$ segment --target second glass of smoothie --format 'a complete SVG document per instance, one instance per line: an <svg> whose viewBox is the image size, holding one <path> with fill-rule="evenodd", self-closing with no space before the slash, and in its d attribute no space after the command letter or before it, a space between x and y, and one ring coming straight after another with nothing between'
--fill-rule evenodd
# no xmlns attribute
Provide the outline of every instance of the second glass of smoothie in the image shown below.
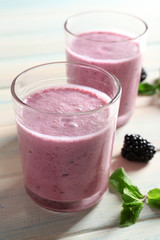
<svg viewBox="0 0 160 240"><path fill-rule="evenodd" d="M81 62L96 65L104 69L113 73L119 80L122 86L122 95L121 99L117 127L121 126L128 122L133 112L139 84L142 65L142 56L146 41L147 26L145 22L137 17L125 13L110 11L89 11L91 12L86 12L75 15L67 19L65 23L66 49L67 60L73 62ZM82 81L84 80L82 76Z"/></svg>
<svg viewBox="0 0 160 240"><path fill-rule="evenodd" d="M51 210L60 211L78 211L92 206L96 204L107 189L111 159L121 92L121 86L117 78L108 72L95 66L62 62L45 64L28 69L16 77L13 82L11 88L16 118L20 150L24 176L24 183L27 192L32 199L41 206ZM81 72L84 82L80 82L79 75Z"/></svg>

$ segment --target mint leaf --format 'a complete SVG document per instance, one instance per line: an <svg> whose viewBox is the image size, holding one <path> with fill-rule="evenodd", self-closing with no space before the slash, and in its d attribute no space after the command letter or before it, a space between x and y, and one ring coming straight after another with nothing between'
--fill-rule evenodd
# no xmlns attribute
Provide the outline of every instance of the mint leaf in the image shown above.
<svg viewBox="0 0 160 240"><path fill-rule="evenodd" d="M135 201L128 203L124 202L122 206L123 208L121 212L120 223L120 224L122 227L126 227L131 225L135 223L138 219L141 211L143 208L143 202L139 201Z"/></svg>
<svg viewBox="0 0 160 240"><path fill-rule="evenodd" d="M158 87L154 84L144 83L140 83L139 86L138 90L138 94L143 95L148 95L148 96L152 95L156 93L156 88Z"/></svg>
<svg viewBox="0 0 160 240"><path fill-rule="evenodd" d="M143 197L143 196L140 192L137 186L134 186L131 180L125 171L124 168L118 168L118 169L114 171L112 175L111 175L109 180L112 185L122 194L124 193L124 188L127 188L132 194L133 195L137 198L138 198L142 199Z"/></svg>
<svg viewBox="0 0 160 240"><path fill-rule="evenodd" d="M157 84L157 89L159 95L160 93L160 79L159 77Z"/></svg>
<svg viewBox="0 0 160 240"><path fill-rule="evenodd" d="M148 192L148 196L147 199L148 197L148 202L149 206L150 206L154 208L159 208L160 210L160 189L156 188L151 190Z"/></svg>
<svg viewBox="0 0 160 240"><path fill-rule="evenodd" d="M124 202L129 203L136 201L138 201L142 202L144 198L144 195L142 200L142 198L137 198L130 189L126 188L124 188L122 196L121 196L124 201Z"/></svg>

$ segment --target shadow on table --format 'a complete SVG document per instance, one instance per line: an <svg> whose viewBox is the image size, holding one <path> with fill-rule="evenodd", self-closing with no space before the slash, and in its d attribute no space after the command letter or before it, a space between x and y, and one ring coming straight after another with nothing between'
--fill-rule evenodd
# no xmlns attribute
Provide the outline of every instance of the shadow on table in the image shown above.
<svg viewBox="0 0 160 240"><path fill-rule="evenodd" d="M158 107L159 109L160 105L160 99L158 94L154 94L156 95L147 96L139 95L136 100L136 108L146 107L153 106Z"/></svg>
<svg viewBox="0 0 160 240"><path fill-rule="evenodd" d="M132 171L136 171L142 168L145 168L147 165L147 163L137 162L133 162L123 158L120 154L115 156L114 156L112 160L111 167L111 172L115 171L118 168L122 167L128 172Z"/></svg>
<svg viewBox="0 0 160 240"><path fill-rule="evenodd" d="M79 222L92 211L92 208L78 212L72 213L61 213L49 211L42 208L35 204L30 198L27 194L24 188L23 181L23 175L21 174L10 178L3 181L4 186L5 190L0 191L0 240L20 240L24 239L29 240L56 240L60 239L64 237L73 235L77 233L86 227L82 225L79 229L75 226Z"/></svg>

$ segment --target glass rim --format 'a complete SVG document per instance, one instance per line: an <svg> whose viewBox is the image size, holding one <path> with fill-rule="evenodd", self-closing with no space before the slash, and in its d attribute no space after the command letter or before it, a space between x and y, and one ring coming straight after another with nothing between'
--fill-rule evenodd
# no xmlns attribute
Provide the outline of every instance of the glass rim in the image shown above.
<svg viewBox="0 0 160 240"><path fill-rule="evenodd" d="M11 86L10 88L13 99L21 105L33 111L34 111L45 114L50 114L62 116L84 115L91 114L95 112L97 112L106 108L111 105L112 105L119 99L121 95L122 89L121 85L119 81L116 77L116 76L112 74L112 73L101 68L97 66L89 64L78 63L63 61L58 61L56 62L50 62L37 65L34 66L23 71L14 78L11 84ZM36 69L47 66L52 65L57 65L55 64L60 65L58 64L63 64L68 65L66 64L72 65L76 65L84 67L89 67L97 70L103 72L103 73L108 75L113 78L117 85L117 91L113 98L107 103L102 106L97 108L93 110L79 112L63 113L58 113L50 111L40 110L38 108L30 106L18 97L15 91L16 84L19 78L24 74L33 70ZM82 87L84 86L79 84L76 86L82 86ZM101 90L95 89L99 91ZM88 87L91 88L93 87Z"/></svg>
<svg viewBox="0 0 160 240"><path fill-rule="evenodd" d="M127 16L132 18L135 19L139 20L144 26L144 31L136 36L126 40L112 41L107 42L110 43L117 43L122 42L133 41L141 37L146 33L148 29L148 25L147 24L144 20L137 16L126 12L110 10L92 10L90 11L86 11L80 12L71 16L67 18L64 24L64 28L66 32L75 37L84 39L90 41L101 42L105 42L102 40L94 40L74 33L68 29L68 22L74 18L75 17L77 17L82 16L86 14L101 13L112 13Z"/></svg>

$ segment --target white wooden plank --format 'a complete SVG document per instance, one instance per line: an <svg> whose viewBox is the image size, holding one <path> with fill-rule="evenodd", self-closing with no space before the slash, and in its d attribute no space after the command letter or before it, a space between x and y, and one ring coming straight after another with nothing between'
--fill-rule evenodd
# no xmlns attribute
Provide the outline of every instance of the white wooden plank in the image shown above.
<svg viewBox="0 0 160 240"><path fill-rule="evenodd" d="M73 240L76 236L76 240L104 240L108 239L117 240L117 239L122 240L131 240L129 239L136 240L159 240L160 232L160 227L159 229L160 220L158 219L153 219L155 218L151 219L150 218L151 222L142 221L137 223L134 225L127 228L120 228L118 227L100 230L99 231L95 231L88 233L82 233L79 235L66 237L60 239L69 240ZM53 238L47 238L50 240Z"/></svg>
<svg viewBox="0 0 160 240"><path fill-rule="evenodd" d="M5 37L1 38L0 53L1 51L0 57L0 61L5 61L8 57L9 61L11 58L14 62L14 58L22 57L31 57L35 55L50 54L54 54L62 52L65 49L64 44L64 36L60 37L56 32L50 33L51 34L41 32L41 33L33 35L29 35L29 34L17 36Z"/></svg>

